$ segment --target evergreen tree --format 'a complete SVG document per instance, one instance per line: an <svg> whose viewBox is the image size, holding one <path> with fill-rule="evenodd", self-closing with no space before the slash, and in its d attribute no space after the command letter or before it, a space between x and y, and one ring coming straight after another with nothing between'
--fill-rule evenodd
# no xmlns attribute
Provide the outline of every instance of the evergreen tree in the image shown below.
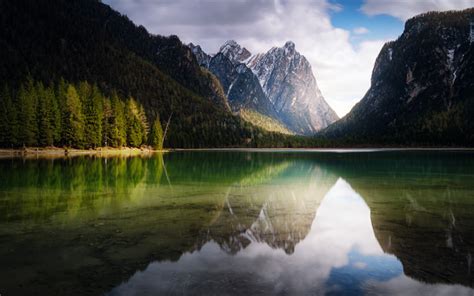
<svg viewBox="0 0 474 296"><path fill-rule="evenodd" d="M102 143L100 143L104 146L111 146L112 144L112 130L114 118L113 116L113 112L110 99L106 98L104 98L103 103L103 107L102 128Z"/></svg>
<svg viewBox="0 0 474 296"><path fill-rule="evenodd" d="M52 119L52 112L51 108L53 100L53 98L50 93L46 91L42 83L37 83L35 88L38 100L37 109L38 131L38 144L41 146L49 146L53 145L54 137L53 132L53 128L51 124L53 120Z"/></svg>
<svg viewBox="0 0 474 296"><path fill-rule="evenodd" d="M0 95L0 145L4 147L10 147L18 145L18 135L17 112L17 106L14 104L9 88L5 85Z"/></svg>
<svg viewBox="0 0 474 296"><path fill-rule="evenodd" d="M82 110L82 104L79 96L76 89L73 85L68 85L67 88L64 115L63 130L63 141L66 145L81 148L83 147L84 133L84 118Z"/></svg>
<svg viewBox="0 0 474 296"><path fill-rule="evenodd" d="M64 128L65 128L67 119L66 118L67 110L66 105L67 95L67 91L68 85L63 78L61 78L55 90L55 95L58 106L60 119L59 118L60 123L59 138L58 144L61 145L65 145L68 143L65 143L64 138L65 133Z"/></svg>
<svg viewBox="0 0 474 296"><path fill-rule="evenodd" d="M121 147L126 145L127 138L126 127L125 107L123 102L119 98L116 92L113 92L111 100L111 104L113 117L112 124L110 128L110 145L114 147Z"/></svg>
<svg viewBox="0 0 474 296"><path fill-rule="evenodd" d="M58 146L61 142L61 109L59 97L56 94L52 85L51 86L45 89L46 94L50 99L50 109L51 113L50 120L50 124L52 129L53 139L53 143Z"/></svg>
<svg viewBox="0 0 474 296"><path fill-rule="evenodd" d="M26 85L21 84L18 94L17 107L18 105L18 122L22 125L18 132L19 144L26 146L33 146L37 145L37 123L36 118L37 96L34 85L32 79L28 79Z"/></svg>
<svg viewBox="0 0 474 296"><path fill-rule="evenodd" d="M102 140L102 128L103 106L103 98L101 93L96 85L94 85L91 90L90 95L86 97L83 101L84 105L85 127L85 143L87 147L96 147L101 146Z"/></svg>
<svg viewBox="0 0 474 296"><path fill-rule="evenodd" d="M163 131L159 118L156 118L152 125L150 133L148 139L149 137L149 143L154 149L161 150L163 147Z"/></svg>
<svg viewBox="0 0 474 296"><path fill-rule="evenodd" d="M126 106L127 132L127 144L132 147L138 147L142 144L144 136L143 137L144 128L140 120L140 114L139 106L133 98L130 98L127 102Z"/></svg>
<svg viewBox="0 0 474 296"><path fill-rule="evenodd" d="M147 143L148 136L149 130L149 126L148 121L146 115L145 109L144 109L143 105L139 105L139 109L138 118L139 119L142 131L142 143Z"/></svg>

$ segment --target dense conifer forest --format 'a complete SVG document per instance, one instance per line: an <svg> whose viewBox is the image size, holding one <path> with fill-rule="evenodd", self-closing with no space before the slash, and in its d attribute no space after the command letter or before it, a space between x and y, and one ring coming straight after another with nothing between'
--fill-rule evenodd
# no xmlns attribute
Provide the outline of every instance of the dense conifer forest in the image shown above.
<svg viewBox="0 0 474 296"><path fill-rule="evenodd" d="M126 98L121 97L114 91L107 97L98 87L87 82L81 82L77 84L67 83L62 78L58 84L45 85L41 82L28 79L27 82L21 84L17 90L12 91L5 85L0 94L0 146L7 147L38 146L62 146L78 148L95 148L104 146L117 147L139 147L143 145L150 145L157 149L162 149L163 133L159 118L155 118L150 126L143 106L132 97Z"/></svg>

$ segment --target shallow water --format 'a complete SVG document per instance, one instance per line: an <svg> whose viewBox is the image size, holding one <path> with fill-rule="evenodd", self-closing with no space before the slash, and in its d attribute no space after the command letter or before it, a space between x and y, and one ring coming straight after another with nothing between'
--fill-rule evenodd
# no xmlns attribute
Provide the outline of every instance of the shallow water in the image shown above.
<svg viewBox="0 0 474 296"><path fill-rule="evenodd" d="M214 151L176 152L151 157L115 158L78 157L69 159L42 160L0 159L0 295L58 294L91 295L269 295L339 295L473 295L472 255L474 251L474 151L421 151L331 151L277 151Z"/></svg>

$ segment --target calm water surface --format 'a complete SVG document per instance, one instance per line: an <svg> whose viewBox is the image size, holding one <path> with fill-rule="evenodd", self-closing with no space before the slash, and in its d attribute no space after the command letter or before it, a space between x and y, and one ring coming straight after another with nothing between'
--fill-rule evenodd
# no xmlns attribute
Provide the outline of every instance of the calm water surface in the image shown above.
<svg viewBox="0 0 474 296"><path fill-rule="evenodd" d="M407 151L351 152L298 152L200 151L196 152L176 152L149 157L117 158L80 157L54 160L0 159L0 295L365 295L474 295L474 152Z"/></svg>

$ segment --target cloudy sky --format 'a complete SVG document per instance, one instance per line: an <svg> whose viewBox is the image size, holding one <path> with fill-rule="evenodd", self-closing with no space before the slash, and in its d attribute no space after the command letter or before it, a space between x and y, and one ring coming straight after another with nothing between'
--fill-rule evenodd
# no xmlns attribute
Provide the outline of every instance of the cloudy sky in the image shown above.
<svg viewBox="0 0 474 296"><path fill-rule="evenodd" d="M327 101L341 117L345 115L363 96L369 87L372 68L376 57L384 42L395 39L402 33L405 20L419 13L434 10L462 9L474 6L474 0L233 0L104 0L104 2L127 16L137 24L143 25L152 33L163 35L175 34L179 36L183 42L199 44L209 53L215 53L226 40L234 39L253 53L264 52L274 46L283 46L288 39L295 42L297 50L309 59L320 88Z"/></svg>

